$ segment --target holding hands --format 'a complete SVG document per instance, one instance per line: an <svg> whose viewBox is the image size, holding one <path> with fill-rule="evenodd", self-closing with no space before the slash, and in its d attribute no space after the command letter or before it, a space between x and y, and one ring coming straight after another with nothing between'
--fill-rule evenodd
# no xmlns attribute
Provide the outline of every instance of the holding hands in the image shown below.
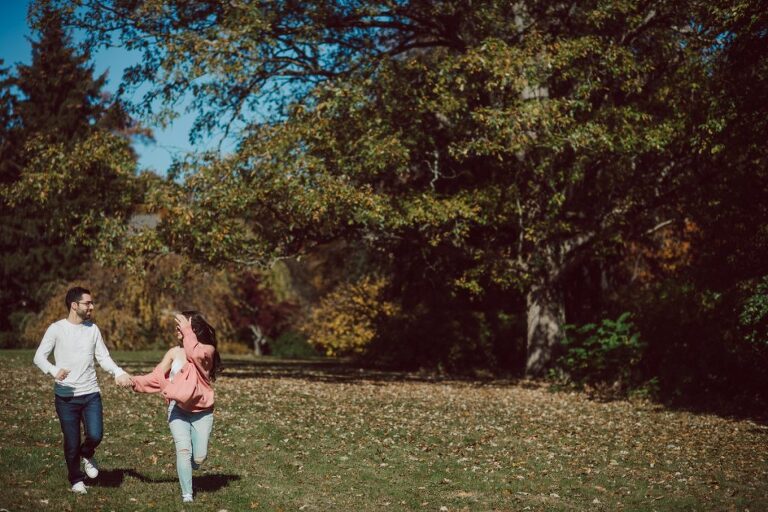
<svg viewBox="0 0 768 512"><path fill-rule="evenodd" d="M132 378L130 374L124 373L119 376L115 377L115 383L119 386L125 388L129 388L133 386ZM191 320L180 313L176 314L174 319L177 325L178 332L185 327L191 327ZM56 376L56 380L64 380L70 371L62 369ZM163 360L168 359L168 365L170 368L171 358L167 357L172 354L170 351Z"/></svg>
<svg viewBox="0 0 768 512"><path fill-rule="evenodd" d="M119 376L115 377L115 381L118 386L123 387L132 387L132 382L131 377L128 373L124 373Z"/></svg>

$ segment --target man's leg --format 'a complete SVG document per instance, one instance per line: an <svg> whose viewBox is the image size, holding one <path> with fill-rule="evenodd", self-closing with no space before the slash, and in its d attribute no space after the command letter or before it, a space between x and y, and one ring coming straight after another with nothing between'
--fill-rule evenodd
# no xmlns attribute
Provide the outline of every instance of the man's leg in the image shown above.
<svg viewBox="0 0 768 512"><path fill-rule="evenodd" d="M80 397L60 397L55 395L55 405L64 439L64 452L68 474L68 479L71 485L81 482L85 479L85 475L80 468L80 427L83 404L77 399Z"/></svg>
<svg viewBox="0 0 768 512"><path fill-rule="evenodd" d="M99 392L84 396L83 415L82 414L85 433L85 438L80 448L79 456L90 459L94 456L95 450L102 440L103 434L103 407L100 394Z"/></svg>

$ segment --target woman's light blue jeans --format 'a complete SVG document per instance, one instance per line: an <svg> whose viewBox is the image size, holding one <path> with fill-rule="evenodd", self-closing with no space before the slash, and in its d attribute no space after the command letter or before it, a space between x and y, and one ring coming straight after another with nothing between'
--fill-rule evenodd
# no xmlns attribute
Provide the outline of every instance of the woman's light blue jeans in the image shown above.
<svg viewBox="0 0 768 512"><path fill-rule="evenodd" d="M213 409L194 413L182 409L177 405L173 405L169 415L169 426L175 443L177 472L181 488L182 496L192 496L193 492L192 483L192 468L196 469L206 460L208 444L213 425Z"/></svg>

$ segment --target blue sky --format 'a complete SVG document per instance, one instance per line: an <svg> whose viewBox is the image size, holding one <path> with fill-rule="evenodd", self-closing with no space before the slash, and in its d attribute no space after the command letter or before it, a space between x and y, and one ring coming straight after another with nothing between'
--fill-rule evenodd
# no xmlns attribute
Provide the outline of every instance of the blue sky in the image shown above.
<svg viewBox="0 0 768 512"><path fill-rule="evenodd" d="M137 144L133 145L140 157L139 168L153 170L159 174L164 175L174 155L181 155L193 149L187 139L193 120L193 115L183 114L174 121L172 125L164 129L148 125L153 130L156 142L149 145ZM26 24L27 0L0 0L0 57L3 61L3 67L11 67L20 62L27 65L31 59L31 45L28 38L32 35ZM117 89L124 69L135 61L136 57L121 49L111 49L98 52L92 55L96 76L108 70L108 82L107 89L113 92ZM217 141L212 141L209 146L214 148Z"/></svg>

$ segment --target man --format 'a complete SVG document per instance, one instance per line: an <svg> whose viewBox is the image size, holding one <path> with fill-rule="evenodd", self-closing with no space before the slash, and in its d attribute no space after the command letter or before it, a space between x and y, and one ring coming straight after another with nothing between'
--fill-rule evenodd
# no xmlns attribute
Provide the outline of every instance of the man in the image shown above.
<svg viewBox="0 0 768 512"><path fill-rule="evenodd" d="M94 365L94 356L102 368L113 375L117 384L124 387L131 386L131 376L117 366L111 358L98 328L91 320L94 304L89 290L81 287L76 287L68 290L65 300L68 311L67 318L55 322L49 326L34 357L34 363L44 372L54 377L55 405L64 439L64 451L71 491L80 494L88 493L84 482L86 475L90 478L96 478L98 474L94 452L102 439L103 431L102 402ZM85 427L85 440L81 443L80 423ZM51 364L47 358L53 350L55 364ZM81 471L81 459L85 472Z"/></svg>

